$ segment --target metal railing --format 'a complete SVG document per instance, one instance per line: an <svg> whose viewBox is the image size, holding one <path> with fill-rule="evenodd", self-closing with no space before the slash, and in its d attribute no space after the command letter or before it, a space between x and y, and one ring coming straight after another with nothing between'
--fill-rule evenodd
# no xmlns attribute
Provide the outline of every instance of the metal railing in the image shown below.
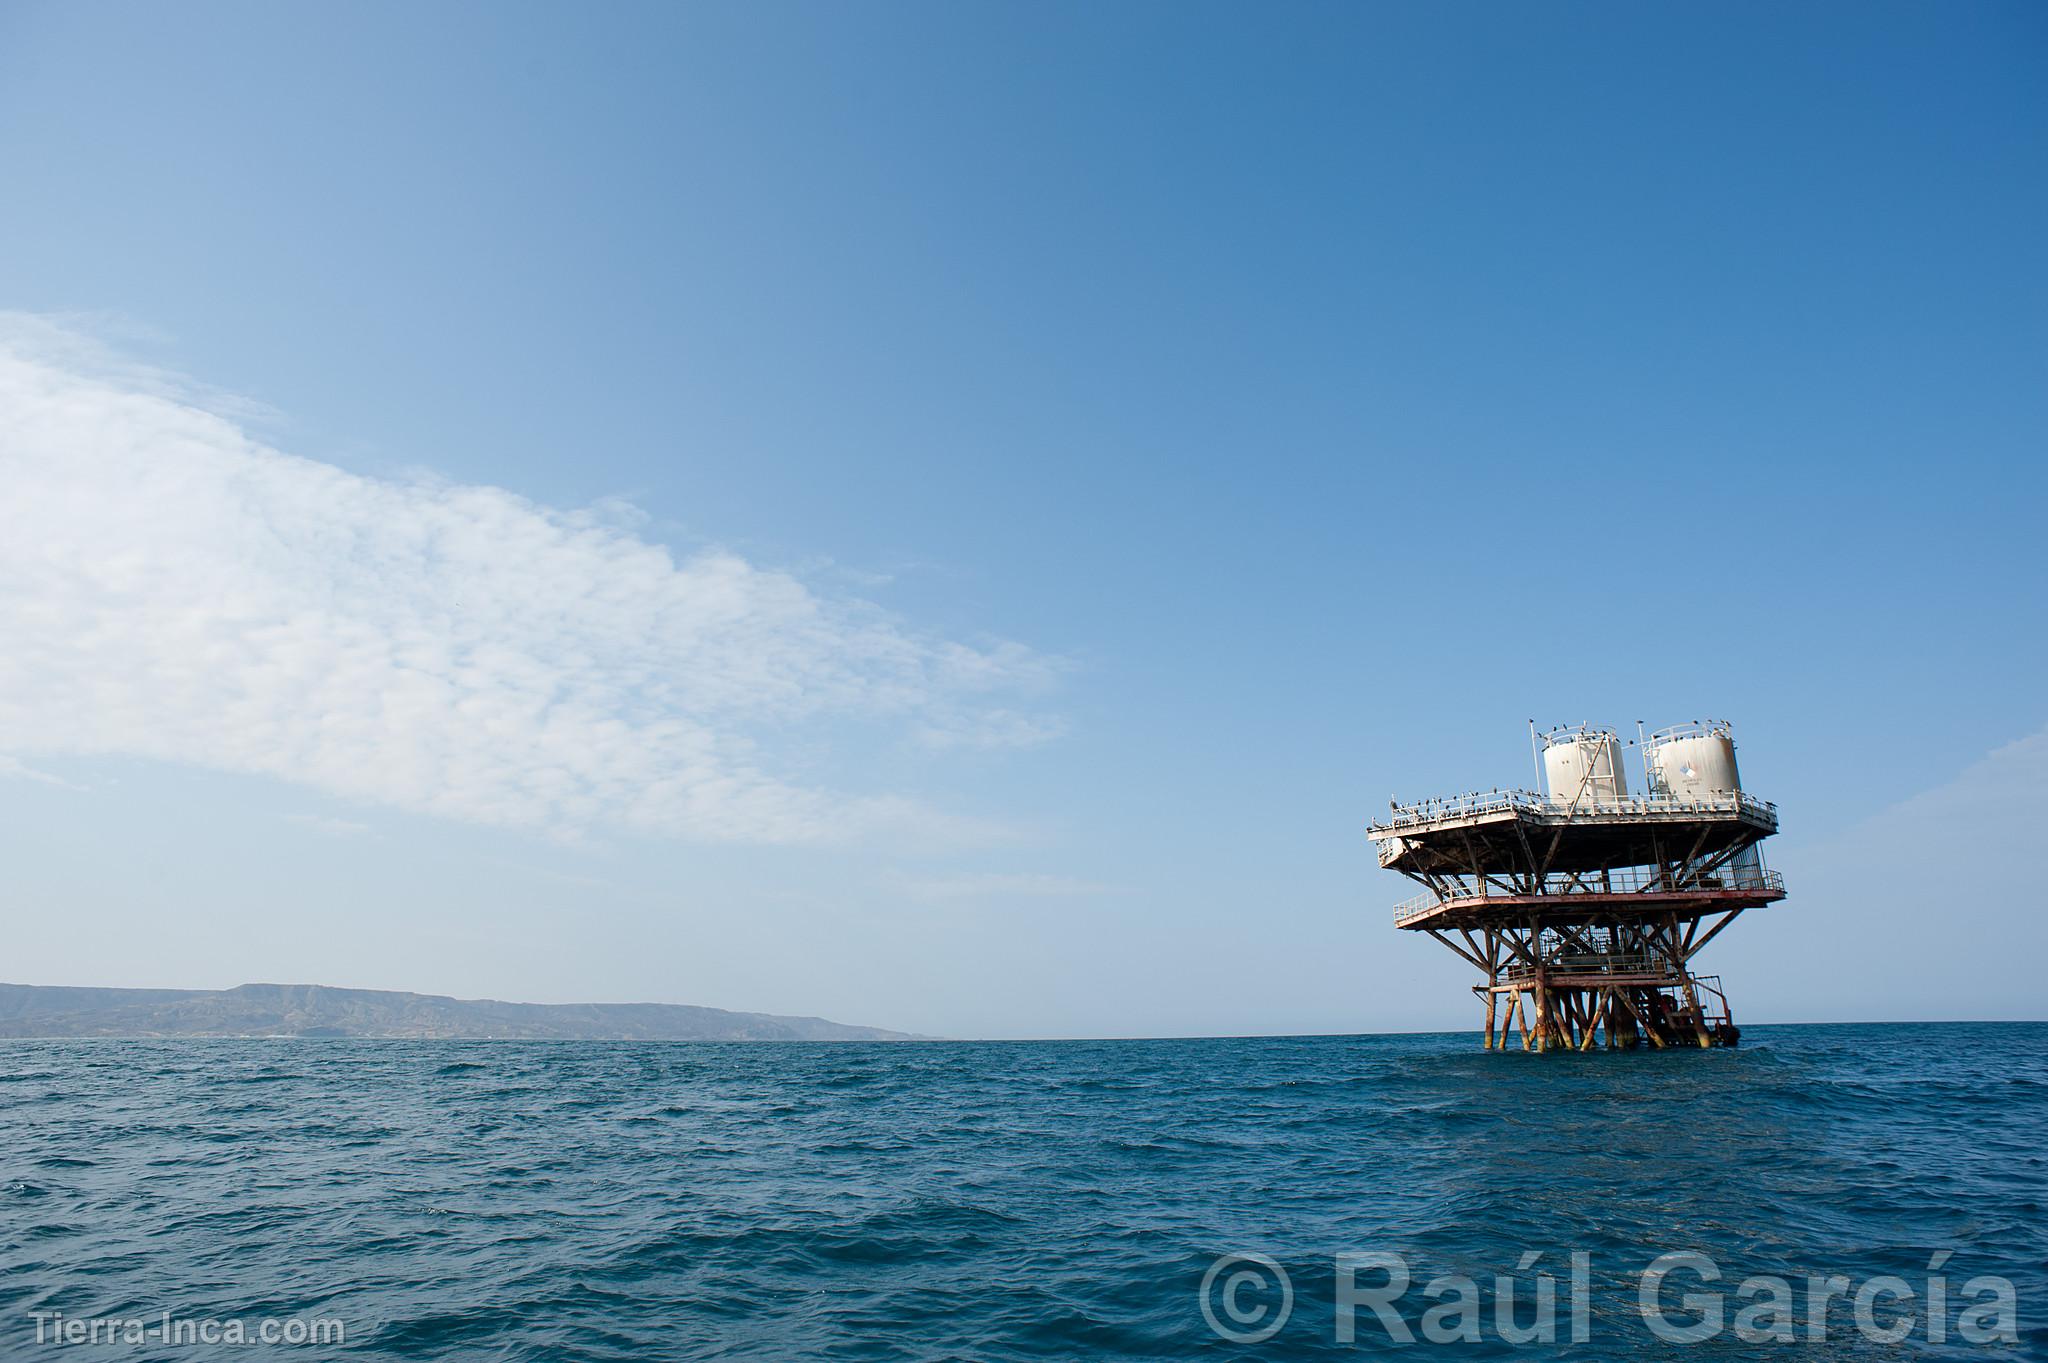
<svg viewBox="0 0 2048 1363"><path fill-rule="evenodd" d="M1724 737L1733 743L1732 726L1727 721L1709 719L1689 722L1651 731L1645 741L1645 749L1659 747L1677 740L1706 737Z"/></svg>
<svg viewBox="0 0 2048 1363"><path fill-rule="evenodd" d="M1552 957L1544 962L1544 968L1547 973L1563 975L1627 975L1656 974L1676 978L1676 972L1668 959L1646 954L1592 954L1575 953ZM1525 962L1517 962L1502 969L1501 978L1511 981L1525 980L1534 976L1537 970Z"/></svg>
<svg viewBox="0 0 2048 1363"><path fill-rule="evenodd" d="M1740 791L1716 792L1697 797L1637 797L1619 800L1599 800L1583 797L1574 802L1522 790L1498 790L1438 798L1392 808L1385 822L1370 823L1370 833L1387 833L1443 819L1510 811L1549 815L1608 814L1665 814L1747 812L1763 816L1776 825L1776 805Z"/></svg>
<svg viewBox="0 0 2048 1363"><path fill-rule="evenodd" d="M1724 865L1706 874L1671 874L1654 867L1629 867L1602 872L1554 873L1545 877L1536 893L1566 901L1577 896L1598 895L1737 891L1784 893L1784 881L1780 872L1754 865ZM1489 881L1474 886L1465 882L1443 897L1431 890L1394 906L1393 915L1397 926L1426 914L1445 904L1497 898L1528 897L1528 889L1509 889Z"/></svg>

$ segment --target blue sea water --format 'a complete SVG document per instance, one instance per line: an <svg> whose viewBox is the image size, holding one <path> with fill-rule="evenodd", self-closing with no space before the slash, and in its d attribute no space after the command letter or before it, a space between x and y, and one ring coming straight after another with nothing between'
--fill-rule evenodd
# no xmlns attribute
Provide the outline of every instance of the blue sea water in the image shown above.
<svg viewBox="0 0 2048 1363"><path fill-rule="evenodd" d="M1388 1352L1390 1332L1368 1308L1339 1342L1337 1255L1400 1253L1417 1280L1397 1310L1419 1332L1430 1278L1464 1272L1483 1286L1483 1341L1403 1348L1416 1357L1773 1358L2047 1357L2048 1024L1753 1028L1739 1051L1489 1055L1468 1035L1061 1043L709 1044L350 1041L21 1041L0 1043L0 1357L483 1359L1034 1359L1337 1358ZM1732 1319L1735 1282L1755 1273L1798 1277L1800 1344L1663 1343L1638 1308L1640 1273L1661 1252L1712 1255ZM36 1316L79 1320L339 1320L344 1343L215 1350L164 1340L37 1344ZM1291 1279L1293 1312L1263 1343L1225 1341L1202 1313L1204 1274L1228 1253L1265 1255ZM1847 1299L1820 1312L1826 1339L1806 1343L1806 1275L1905 1278L1923 1314L1905 1343L1879 1344L1854 1328ZM1509 1345L1494 1328L1498 1275L1511 1275L1526 1323L1542 1272L1568 1294L1572 1251L1586 1254L1585 1341ZM2010 1278L2018 1301L2018 1343L1971 1344L1954 1333L1967 1279ZM1231 1328L1278 1320L1279 1283L1264 1267L1221 1301L1236 1266L1210 1279L1210 1313ZM1947 1250L1948 1341L1930 1345L1924 1307L1931 1257Z"/></svg>

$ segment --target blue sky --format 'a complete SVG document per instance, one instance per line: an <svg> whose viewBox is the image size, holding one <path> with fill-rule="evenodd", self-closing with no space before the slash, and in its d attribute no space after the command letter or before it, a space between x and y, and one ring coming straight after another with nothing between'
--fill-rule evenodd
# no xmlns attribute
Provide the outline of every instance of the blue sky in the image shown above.
<svg viewBox="0 0 2048 1363"><path fill-rule="evenodd" d="M225 986L258 977L547 1000L654 999L808 1013L954 1035L1380 1030L1472 1025L1461 963L1387 923L1406 884L1376 871L1362 824L1402 798L1523 780L1527 722L1733 719L1749 786L1781 804L1791 897L1713 948L1743 1020L2040 1015L2020 954L2044 944L2026 827L1951 866L1974 829L2048 793L2041 532L2048 339L2048 19L2033 5L1417 6L76 6L0 8L0 307L10 309L8 657L0 674L0 821L18 981ZM1826 981L1783 966L1845 949ZM1942 941L1903 953L1934 915Z"/></svg>

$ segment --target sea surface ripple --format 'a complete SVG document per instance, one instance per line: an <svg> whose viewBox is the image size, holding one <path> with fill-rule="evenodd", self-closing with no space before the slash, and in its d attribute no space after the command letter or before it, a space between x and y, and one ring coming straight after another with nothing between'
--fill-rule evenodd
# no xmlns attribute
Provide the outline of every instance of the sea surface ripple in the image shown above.
<svg viewBox="0 0 2048 1363"><path fill-rule="evenodd" d="M232 1357L534 1360L1351 1358L1387 1347L1369 1312L1349 1345L1333 1332L1336 1254L1396 1250L1417 1273L1513 1274L1528 1252L1562 1280L1573 1249L1591 1256L1591 1341L1571 1346L1420 1346L1416 1355L1729 1358L2048 1357L2039 1314L2048 1303L2048 1024L1753 1027L1739 1051L1489 1055L1468 1035L1031 1043L716 1044L310 1040L0 1042L0 1355L189 1359L209 1355L176 1344L36 1347L31 1317L338 1318L348 1331L342 1346L233 1350ZM1951 1292L1977 1273L2009 1276L2020 1294L2019 1344L1877 1345L1844 1324L1822 1344L1668 1346L1648 1334L1636 1305L1638 1275L1671 1249L1710 1253L1732 1282L1750 1274L1928 1277L1930 1256L1949 1249ZM1265 1253L1293 1276L1295 1315L1264 1345L1227 1344L1202 1317L1196 1293L1219 1254Z"/></svg>

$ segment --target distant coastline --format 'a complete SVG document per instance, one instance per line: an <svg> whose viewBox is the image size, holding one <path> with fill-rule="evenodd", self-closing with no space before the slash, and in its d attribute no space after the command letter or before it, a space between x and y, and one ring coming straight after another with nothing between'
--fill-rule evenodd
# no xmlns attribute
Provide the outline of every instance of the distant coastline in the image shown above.
<svg viewBox="0 0 2048 1363"><path fill-rule="evenodd" d="M368 1038L725 1041L896 1041L920 1039L911 1034L802 1016L785 1016L673 1004L533 1004L315 985L246 984L227 990L135 989L0 984L0 1038L348 1037Z"/></svg>

